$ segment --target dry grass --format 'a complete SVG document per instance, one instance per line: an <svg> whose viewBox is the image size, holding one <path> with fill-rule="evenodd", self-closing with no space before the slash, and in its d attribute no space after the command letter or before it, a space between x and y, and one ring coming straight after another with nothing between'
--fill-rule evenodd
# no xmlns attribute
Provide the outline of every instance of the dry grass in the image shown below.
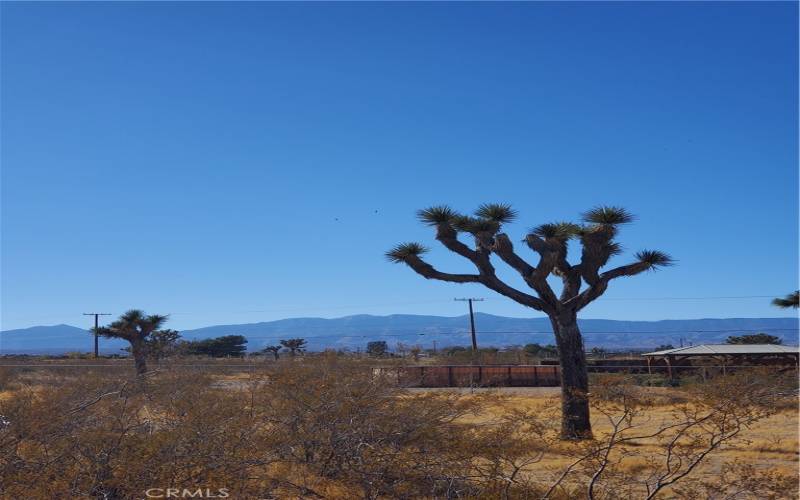
<svg viewBox="0 0 800 500"><path fill-rule="evenodd" d="M38 491L52 493L51 497L89 498L101 485L109 491L135 491L143 481L160 481L167 476L147 465L163 459L175 478L192 470L204 481L237 481L240 465L253 473L252 478L241 483L241 492L268 491L280 498L360 498L377 491L375 498L428 497L414 490L435 475L454 477L472 462L499 465L498 469L478 479L459 478L464 498L541 498L541 485L550 484L589 447L555 439L560 413L559 388L522 388L487 390L450 389L398 391L362 377L346 364L320 361L286 364L277 376L262 367L201 372L183 368L153 375L153 385L145 395L134 392L121 403L115 395L74 415L91 425L72 428L64 410L127 379L126 370L72 369L17 370L12 374L0 367L0 415L14 410L25 436L16 452L45 442L39 427L59 436L58 447L66 457L79 454L83 461L72 468L58 462L41 470L41 453L29 452L6 466L7 474L17 474L17 492L21 491L26 477L38 479L42 473L53 473L52 490L41 484ZM798 469L798 410L791 405L754 422L736 439L722 446L701 463L693 475L717 486L735 468L759 479L757 485L742 485L745 494L730 498L796 498L792 483L780 491L794 491L793 496L772 496L755 491L773 473L776 481L793 482ZM648 399L635 427L639 434L649 434L675 422L681 408L703 402L682 389L625 387L629 393ZM627 445L611 478L619 483L648 473L664 453L663 440L643 438ZM391 454L363 455L361 432L381 443L395 439L400 420L416 422ZM587 475L575 474L553 498L583 498ZM592 421L597 444L608 440L613 430L608 418L595 410ZM666 488L658 498L715 498L708 490L685 490ZM95 471L82 497L65 479L81 475L89 463ZM97 450L115 454L120 467L112 473L96 462ZM538 459L521 467L514 490L503 489L510 469L539 453ZM640 498L638 494L606 491L596 498ZM398 474L398 483L374 486L375 477ZM348 430L336 448L318 436L341 436L342 427ZM551 426L526 434L532 419ZM108 447L122 430L125 447ZM438 415L439 421L418 418L423 412ZM94 433L93 422L102 422L106 429ZM222 455L229 469L217 471ZM154 457L147 463L139 463L142 454ZM35 426L21 417L42 419ZM89 439L91 448L82 449L84 439ZM422 459L436 459L420 468ZM342 464L330 457L347 457Z"/></svg>

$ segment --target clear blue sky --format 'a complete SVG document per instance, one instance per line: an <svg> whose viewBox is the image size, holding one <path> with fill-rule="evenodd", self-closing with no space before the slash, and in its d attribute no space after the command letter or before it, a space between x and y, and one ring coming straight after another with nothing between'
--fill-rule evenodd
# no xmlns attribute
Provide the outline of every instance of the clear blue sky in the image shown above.
<svg viewBox="0 0 800 500"><path fill-rule="evenodd" d="M583 311L585 318L646 319L790 315L770 306L768 298L699 300L619 300L635 298L773 295L787 293L798 287L798 64L797 3L527 3L523 4L21 3L2 3L2 329L60 323L88 326L82 311L120 312L131 307L171 314L174 328L308 316L333 317L359 313L464 314L465 304L452 302L454 296L487 296L479 311L515 316L540 316L477 286L426 281L407 268L385 262L383 252L400 241L417 240L435 247L429 260L448 272L468 271L470 267L436 247L431 232L414 221L415 209L442 202L467 211L486 201L513 202L522 219L507 229L516 241L530 225L573 217L595 204L623 204L640 217L619 238L628 251L657 247L679 259L678 267L615 282L605 297Z"/></svg>

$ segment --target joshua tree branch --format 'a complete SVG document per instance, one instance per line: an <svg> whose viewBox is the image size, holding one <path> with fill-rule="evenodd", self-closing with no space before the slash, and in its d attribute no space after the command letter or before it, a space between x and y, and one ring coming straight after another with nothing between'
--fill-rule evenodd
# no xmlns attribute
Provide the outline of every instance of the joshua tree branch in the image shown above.
<svg viewBox="0 0 800 500"><path fill-rule="evenodd" d="M561 270L561 275L563 286L560 299L562 303L568 301L579 294L581 286L581 274L579 265L571 267L565 271Z"/></svg>
<svg viewBox="0 0 800 500"><path fill-rule="evenodd" d="M570 307L574 307L577 312L602 295L606 291L608 284L608 280L599 279L587 289L571 299L567 300L563 305Z"/></svg>
<svg viewBox="0 0 800 500"><path fill-rule="evenodd" d="M562 277L563 286L560 301L564 302L577 295L580 290L581 284L581 265L571 266L566 259L567 253L567 240L563 238L552 238L548 240L543 239L535 234L530 234L526 236L525 241L530 248L540 254L542 259L537 267L538 273L553 273Z"/></svg>
<svg viewBox="0 0 800 500"><path fill-rule="evenodd" d="M547 263L541 264L546 261L544 252L539 265L535 268L529 264L517 254L514 252L514 248L512 243L506 234L500 233L495 236L491 250L510 266L519 272L528 285L536 291L541 299L553 308L557 308L558 299L545 279L553 267ZM541 266L548 269L540 269Z"/></svg>
<svg viewBox="0 0 800 500"><path fill-rule="evenodd" d="M540 254L547 251L547 245L543 239L538 236L534 234L528 234L525 239L525 241L530 248L536 252Z"/></svg>
<svg viewBox="0 0 800 500"><path fill-rule="evenodd" d="M480 283L489 288L521 304L539 311L550 312L555 311L555 306L540 298L542 295L540 288L530 285L539 293L540 297L533 296L520 291L510 286L498 278L497 278L495 269L490 262L490 256L493 249L485 245L478 241L478 250L474 251L475 258L471 259L479 270L480 274ZM516 262L519 266L524 262L520 257Z"/></svg>
<svg viewBox="0 0 800 500"><path fill-rule="evenodd" d="M453 274L441 272L437 270L431 265L425 262L417 256L410 256L405 259L405 263L416 272L426 278L458 283L480 282L480 276L473 274Z"/></svg>
<svg viewBox="0 0 800 500"><path fill-rule="evenodd" d="M539 311L548 313L553 312L553 308L544 301L536 297L520 291L508 285L502 281L493 274L489 275L481 275L480 282L487 287L521 304Z"/></svg>
<svg viewBox="0 0 800 500"><path fill-rule="evenodd" d="M546 279L557 267L570 268L565 259L551 241L547 241L533 234L529 234L525 240L528 246L540 255L539 263L534 267L528 264L513 251L513 245L508 237L503 233L496 235L492 250L497 254L508 264L519 272L523 277L528 285L536 291L541 299L549 305L554 310L558 307L559 301Z"/></svg>
<svg viewBox="0 0 800 500"><path fill-rule="evenodd" d="M652 268L652 265L646 262L636 262L628 265L618 267L605 272L600 275L600 279L607 281L620 277L627 276L632 276L639 274Z"/></svg>
<svg viewBox="0 0 800 500"><path fill-rule="evenodd" d="M524 279L528 280L536 269L514 252L514 247L507 235L503 233L499 233L495 237L492 249L500 258L510 266L519 272Z"/></svg>
<svg viewBox="0 0 800 500"><path fill-rule="evenodd" d="M580 267L582 278L592 287L600 281L600 270L608 261L610 257L619 251L619 246L613 240L617 231L613 224L600 224L589 227L581 236L580 239L582 246L582 251Z"/></svg>
<svg viewBox="0 0 800 500"><path fill-rule="evenodd" d="M498 278L493 267L489 261L488 254L481 252L473 252L474 256L470 259L478 268L481 274L453 274L440 272L416 255L405 255L402 260L417 273L426 278L458 283L479 283L521 304L536 310L547 312L553 308L537 297L522 292L508 285Z"/></svg>
<svg viewBox="0 0 800 500"><path fill-rule="evenodd" d="M606 291L610 280L625 276L633 276L653 268L652 264L645 262L638 262L615 268L598 275L589 288L565 302L565 305L571 305L575 306L576 310L580 310L599 297Z"/></svg>
<svg viewBox="0 0 800 500"><path fill-rule="evenodd" d="M534 234L528 234L525 240L529 247L540 255L540 260L535 269L535 273L545 279L553 270L559 262L558 253L558 249L552 240L545 240Z"/></svg>
<svg viewBox="0 0 800 500"><path fill-rule="evenodd" d="M448 223L441 223L436 226L437 230L436 239L442 243L447 249L464 257L474 262L478 259L478 253L470 248L465 244L457 239L457 233Z"/></svg>

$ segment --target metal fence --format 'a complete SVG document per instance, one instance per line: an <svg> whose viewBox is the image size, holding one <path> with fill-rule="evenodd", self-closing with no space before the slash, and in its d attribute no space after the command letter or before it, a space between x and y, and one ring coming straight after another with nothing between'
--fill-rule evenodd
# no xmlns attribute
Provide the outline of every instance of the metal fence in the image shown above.
<svg viewBox="0 0 800 500"><path fill-rule="evenodd" d="M560 367L556 365L464 365L426 366L416 365L412 366L374 368L376 372L392 379L401 387L437 388L446 387L560 387ZM620 363L618 364L590 365L587 370L591 374L615 374L676 380L685 377L694 377L704 380L743 370L771 368L779 372L798 370L796 366L786 366L740 365L736 366L706 365L684 366L672 367L671 371L665 366L651 366Z"/></svg>
<svg viewBox="0 0 800 500"><path fill-rule="evenodd" d="M375 375L385 377L392 383L408 388L485 387L560 387L560 367L555 364L525 365L485 365L443 365L359 366ZM589 362L587 369L590 375L615 374L636 377L646 385L676 383L681 379L688 377L705 380L744 370L757 369L771 369L777 372L794 371L798 369L796 365L683 365L668 367L659 363L644 366L640 360L602 360L602 364ZM86 362L68 360L48 362L23 363L18 360L0 360L0 380L4 373L20 373L51 372L59 375L82 376L88 372L121 373L134 371L132 360L93 360ZM276 363L255 363L207 360L198 361L166 363L162 366L156 363L151 366L154 370L163 369L170 370L175 369L218 374L259 373L269 372L276 367Z"/></svg>

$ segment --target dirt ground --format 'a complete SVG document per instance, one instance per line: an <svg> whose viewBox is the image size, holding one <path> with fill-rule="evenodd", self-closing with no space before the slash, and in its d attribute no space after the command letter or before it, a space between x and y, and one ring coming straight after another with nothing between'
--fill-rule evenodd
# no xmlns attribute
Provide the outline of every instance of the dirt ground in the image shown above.
<svg viewBox="0 0 800 500"><path fill-rule="evenodd" d="M743 433L742 440L713 454L701 468L700 474L719 474L724 464L736 460L788 475L797 475L800 455L799 411L795 409L780 412L764 420L757 422ZM509 408L532 409L544 412L559 408L560 387L539 387L534 388L519 388L475 389L465 388L411 389L411 393L420 393L428 391L443 392L451 391L463 394L492 392L503 396L506 401L502 407L494 408L482 418L492 418ZM648 409L646 420L639 429L645 433L673 420L675 407L669 400L681 400L681 390L665 387L642 388L665 402ZM545 475L550 475L543 470L550 469L555 470L569 464L570 458L556 453L547 454L539 465ZM610 424L606 418L595 412L592 417L593 431L597 439L603 439L610 430ZM663 451L660 446L646 442L640 449L643 455L658 456ZM626 464L631 473L635 473L645 458L633 456Z"/></svg>

